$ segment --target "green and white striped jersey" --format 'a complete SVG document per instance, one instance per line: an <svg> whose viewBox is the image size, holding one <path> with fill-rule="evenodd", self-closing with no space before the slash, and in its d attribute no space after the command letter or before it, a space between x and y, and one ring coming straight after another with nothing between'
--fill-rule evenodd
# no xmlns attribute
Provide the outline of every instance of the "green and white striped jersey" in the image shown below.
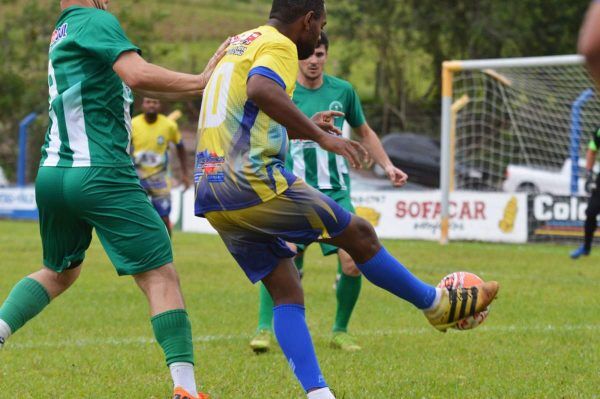
<svg viewBox="0 0 600 399"><path fill-rule="evenodd" d="M348 164L345 158L322 149L317 143L309 140L290 140L286 162L286 168L315 188L322 190L349 190L349 173ZM336 118L335 125L342 130L344 119L354 128L366 123L359 97L350 83L341 79L325 74L323 85L317 89L312 90L297 84L293 97L293 101L304 114L311 117L318 112L332 110L344 112L344 118Z"/></svg>
<svg viewBox="0 0 600 399"><path fill-rule="evenodd" d="M128 150L131 131L131 121L130 108L133 101L132 92L111 68L123 51L141 51L129 41L116 18L108 12L94 8L74 6L64 9L56 24L49 50L48 83L49 87L49 124L42 150L41 166L66 167L120 167L132 164Z"/></svg>

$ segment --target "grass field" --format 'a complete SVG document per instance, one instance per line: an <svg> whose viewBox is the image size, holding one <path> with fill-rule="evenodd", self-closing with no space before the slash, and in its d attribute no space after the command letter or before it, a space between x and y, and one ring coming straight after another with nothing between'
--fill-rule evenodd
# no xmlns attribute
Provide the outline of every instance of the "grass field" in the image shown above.
<svg viewBox="0 0 600 399"><path fill-rule="evenodd" d="M447 272L465 269L501 282L502 289L486 323L475 331L441 334L430 328L419 311L366 283L350 327L365 347L361 353L348 354L329 349L328 342L335 304L333 289L334 259L321 257L315 247L309 252L306 264L305 286L308 318L324 374L341 399L444 398L600 398L600 254L576 263L568 260L566 247L550 245L513 246L470 243L456 243L443 248L434 243L387 241L388 248L423 279L434 284ZM158 346L153 343L146 305L131 279L117 277L96 239L88 254L82 276L75 286L10 339L0 356L0 398L168 398L170 393L170 379ZM193 326L199 379L204 390L217 399L283 399L304 397L279 350L256 357L247 345L256 323L256 289L248 283L217 237L176 233L174 240L176 259ZM40 247L36 224L5 222L0 222L0 298L5 298L13 284L25 274L35 270L40 262Z"/></svg>

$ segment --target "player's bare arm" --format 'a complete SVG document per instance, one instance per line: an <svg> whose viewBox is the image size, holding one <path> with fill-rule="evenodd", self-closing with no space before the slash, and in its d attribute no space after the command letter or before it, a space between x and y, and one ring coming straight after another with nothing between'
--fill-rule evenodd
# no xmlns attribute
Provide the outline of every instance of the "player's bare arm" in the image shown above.
<svg viewBox="0 0 600 399"><path fill-rule="evenodd" d="M581 29L578 44L578 49L579 53L585 56L589 70L597 85L600 85L600 29L597 28L600 24L600 2L594 1L589 8L584 22Z"/></svg>
<svg viewBox="0 0 600 399"><path fill-rule="evenodd" d="M184 100L197 98L201 96L217 64L223 58L230 39L226 39L210 59L202 73L197 75L176 72L147 62L137 52L131 51L123 53L113 65L113 69L125 83L135 91L145 96L166 100Z"/></svg>
<svg viewBox="0 0 600 399"><path fill-rule="evenodd" d="M187 158L184 145L180 144L176 146L177 155L179 159L181 167L181 181L183 185L186 190L192 185L191 180L187 165Z"/></svg>
<svg viewBox="0 0 600 399"><path fill-rule="evenodd" d="M247 95L260 109L277 122L286 127L290 138L313 140L325 149L343 156L347 159L353 167L359 167L363 161L368 159L368 153L360 143L342 138L324 131L300 111L281 87L271 79L258 75L254 75L247 82Z"/></svg>
<svg viewBox="0 0 600 399"><path fill-rule="evenodd" d="M369 153L372 159L384 170L390 181L394 186L399 187L403 186L408 181L408 175L398 168L394 166L384 149L377 135L367 123L364 124L353 130L360 138L360 140Z"/></svg>

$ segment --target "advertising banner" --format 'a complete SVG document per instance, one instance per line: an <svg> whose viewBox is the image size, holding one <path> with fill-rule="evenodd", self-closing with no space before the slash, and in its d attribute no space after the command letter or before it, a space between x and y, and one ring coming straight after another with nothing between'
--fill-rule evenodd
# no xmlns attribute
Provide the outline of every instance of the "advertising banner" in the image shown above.
<svg viewBox="0 0 600 399"><path fill-rule="evenodd" d="M22 188L0 188L0 218L20 219L37 220L38 218L38 213L35 198L35 191L33 187L26 187Z"/></svg>
<svg viewBox="0 0 600 399"><path fill-rule="evenodd" d="M527 220L527 196L522 194L487 193L474 192L457 192L452 194L450 209L451 216L450 231L450 240L471 240L522 243L526 242L528 237ZM377 192L356 192L351 196L358 215L370 221L375 227L381 238L438 240L440 236L440 216L441 208L439 191L398 192L386 191ZM206 220L193 215L194 190L188 190L183 196L182 202L183 208L181 225L184 232L216 233Z"/></svg>
<svg viewBox="0 0 600 399"><path fill-rule="evenodd" d="M452 193L450 204L450 240L470 240L520 243L527 242L528 234L533 237L556 236L572 236L581 234L581 228L585 215L586 199L540 195L533 198L530 213L530 228L528 232L528 209L527 196L523 194L469 192L465 191ZM439 191L374 191L374 192L353 192L352 199L358 214L372 223L381 238L438 240L440 236L440 218L441 208ZM172 207L171 218L174 228L189 232L217 234L206 219L194 217L194 191L190 189L184 192L177 188L172 191ZM37 219L34 188L0 188L0 217L19 219Z"/></svg>
<svg viewBox="0 0 600 399"><path fill-rule="evenodd" d="M452 192L450 200L450 231L449 236L451 240L471 240L501 242L523 243L527 241L527 196L523 194L465 192ZM441 207L439 191L407 192L359 192L353 193L352 198L358 214L371 222L381 238L389 238L438 240L440 236L440 225Z"/></svg>
<svg viewBox="0 0 600 399"><path fill-rule="evenodd" d="M583 228L586 217L586 212L588 201L588 197L579 197L557 196L546 194L542 194L530 197L530 238L532 241L554 239L565 239L572 240L583 236Z"/></svg>

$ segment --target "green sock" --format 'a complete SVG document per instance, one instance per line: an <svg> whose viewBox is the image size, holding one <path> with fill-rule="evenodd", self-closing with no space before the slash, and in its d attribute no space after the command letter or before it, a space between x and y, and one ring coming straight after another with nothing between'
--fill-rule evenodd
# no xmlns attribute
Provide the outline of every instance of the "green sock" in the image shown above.
<svg viewBox="0 0 600 399"><path fill-rule="evenodd" d="M258 330L266 330L273 331L272 323L273 319L273 310L274 304L272 299L268 291L261 281L259 284L259 313ZM295 265L300 272L303 267L304 260L304 256L296 256L294 260Z"/></svg>
<svg viewBox="0 0 600 399"><path fill-rule="evenodd" d="M348 325L351 315L359 296L362 280L361 276L356 276L356 277L345 275L342 271L341 263L338 256L338 272L340 276L340 279L337 284L336 294L337 300L337 307L335 321L333 329L334 332L347 332Z"/></svg>
<svg viewBox="0 0 600 399"><path fill-rule="evenodd" d="M272 323L273 317L273 308L274 304L272 299L268 291L261 281L259 284L259 317L258 330L266 330L273 331Z"/></svg>
<svg viewBox="0 0 600 399"><path fill-rule="evenodd" d="M40 283L33 279L26 277L16 284L10 293L8 297L0 309L0 319L4 321L10 328L13 335L14 333L43 310L50 302L50 298L47 291Z"/></svg>
<svg viewBox="0 0 600 399"><path fill-rule="evenodd" d="M182 309L178 309L165 312L152 317L151 321L156 340L162 348L165 354L166 360L168 366L174 363L189 363L194 364L193 343L192 338L191 325L186 310Z"/></svg>

